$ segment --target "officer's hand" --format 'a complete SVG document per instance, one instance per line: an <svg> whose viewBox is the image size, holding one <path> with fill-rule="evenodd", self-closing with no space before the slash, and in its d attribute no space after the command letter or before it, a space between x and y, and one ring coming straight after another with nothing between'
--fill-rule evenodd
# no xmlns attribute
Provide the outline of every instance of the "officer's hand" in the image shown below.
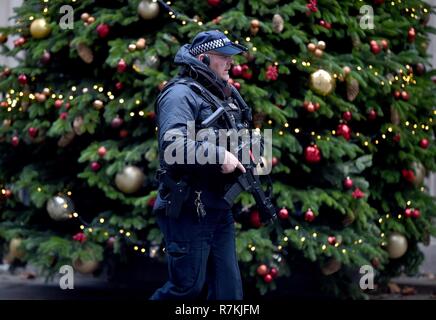
<svg viewBox="0 0 436 320"><path fill-rule="evenodd" d="M226 150L225 153L224 162L221 168L222 173L226 174L231 173L237 169L235 168L239 168L240 171L241 169L241 172L245 173L246 171L244 167L240 161L230 152Z"/></svg>

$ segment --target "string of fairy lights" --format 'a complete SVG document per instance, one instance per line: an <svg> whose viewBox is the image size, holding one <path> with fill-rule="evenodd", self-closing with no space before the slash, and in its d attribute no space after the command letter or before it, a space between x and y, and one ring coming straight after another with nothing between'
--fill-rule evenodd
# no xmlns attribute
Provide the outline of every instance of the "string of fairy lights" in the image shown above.
<svg viewBox="0 0 436 320"><path fill-rule="evenodd" d="M396 82L400 82L401 89L409 85L417 83L412 74L403 74L403 70L399 70L399 75L393 76L392 78L384 77L371 65L367 67L356 66L356 71L364 71L368 69L372 71L374 76L378 77L379 84L383 86L387 83L392 86ZM28 97L31 101L36 99L35 93L27 93L10 89L6 96L7 105L3 105L9 113L15 108L20 105L20 100ZM202 27L203 23L200 18L190 18L185 15L178 12L172 8L170 1L165 2L161 0L153 0L153 2L159 2L168 12L169 16L173 19L179 19L182 25L189 23L195 23ZM91 234L106 222L105 217L97 218L98 223L94 225L88 223L76 212L72 212L71 217L79 220L80 224L80 229ZM303 244L308 238L319 239L320 235L316 232L309 233L302 227L297 225L290 231L298 233L298 237ZM274 61L274 65L287 64L300 65L304 68L310 68L312 64L310 60L293 57L286 61ZM74 94L79 94L78 86L73 86L68 94L54 93L53 89L49 89L51 93L48 99L63 99L67 97L71 101L75 99ZM416 130L429 131L429 124L434 120L430 117L427 123L415 123L413 124L408 121L404 122L405 127L410 128L412 134L415 134ZM369 139L362 139L362 144L368 147L372 140L375 145L379 144L379 139L386 139L388 134L393 134L393 128L389 127L386 132L382 132ZM104 234L108 238L116 235L121 235L129 239L134 235L132 231L120 228L114 231L107 228ZM302 130L297 127L291 127L287 121L278 130L278 134L281 136L288 132L292 132L296 134L301 134ZM332 245L326 241L321 244L321 250L324 251L330 246L340 249L343 254L347 254L347 249L342 242L337 242ZM401 219L405 216L399 213L395 216L388 213L377 221L381 224L387 220L393 218ZM133 245L133 250L143 253L147 253L147 245L139 242ZM311 131L310 135L319 140L324 139L329 140L332 136L329 134L321 134ZM418 19L421 17L417 14L418 9L412 8L405 8L405 11L409 14L411 18ZM255 46L251 45L252 37L246 37L245 40L248 44L249 49L254 53L260 54ZM284 245L288 243L290 237L285 234L277 247L280 252ZM97 93L103 93L105 90L103 86L95 84L91 87ZM132 117L137 115L146 117L147 113L143 110L136 112L132 111L128 114ZM48 13L49 0L42 0L44 5L42 10L44 14ZM111 91L106 91L106 95L110 101L116 99L114 95ZM248 248L251 252L255 252L256 248L254 244L249 244ZM401 0L389 2L393 6L403 3ZM83 94L90 93L88 86L81 89ZM363 243L363 239L358 239L354 241L354 245L358 245ZM427 15L428 9L421 5L421 11ZM125 101L123 98L118 98L118 102L123 105ZM155 255L157 248L152 249L149 255ZM138 99L134 103L139 106L143 102ZM332 76L337 79L342 77L336 73ZM267 120L268 125L273 125L273 120ZM3 195L6 193L7 189L0 189ZM330 130L331 134L335 136L335 130ZM66 194L71 197L72 193L69 190ZM224 34L229 34L229 30L224 30ZM384 238L384 233L381 233L379 237ZM356 132L356 137L360 137L360 133ZM273 59L266 57L268 61L273 61ZM411 206L410 199L406 205ZM20 106L18 111L24 111ZM436 115L435 109L432 116ZM38 191L43 189L38 186ZM72 4L77 0L71 0ZM410 67L406 66L407 71ZM31 16L29 20L34 19ZM386 244L382 241L382 245Z"/></svg>

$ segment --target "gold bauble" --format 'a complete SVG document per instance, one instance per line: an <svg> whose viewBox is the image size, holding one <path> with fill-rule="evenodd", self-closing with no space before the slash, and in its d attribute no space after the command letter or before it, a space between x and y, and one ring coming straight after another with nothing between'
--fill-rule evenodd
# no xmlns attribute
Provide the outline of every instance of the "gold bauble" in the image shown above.
<svg viewBox="0 0 436 320"><path fill-rule="evenodd" d="M51 28L44 18L41 18L34 20L31 24L30 28L30 32L33 38L37 39L41 39L46 37L50 34L51 30Z"/></svg>
<svg viewBox="0 0 436 320"><path fill-rule="evenodd" d="M2 44L6 42L7 42L8 38L8 36L6 34L2 33L0 33L0 44Z"/></svg>
<svg viewBox="0 0 436 320"><path fill-rule="evenodd" d="M422 163L418 162L413 162L412 164L412 168L415 173L415 179L413 182L413 183L416 187L420 187L423 183L426 175L426 170Z"/></svg>
<svg viewBox="0 0 436 320"><path fill-rule="evenodd" d="M47 203L46 208L49 215L53 220L58 221L69 219L74 211L74 207L72 201L69 197L63 195L59 195L51 198Z"/></svg>
<svg viewBox="0 0 436 320"><path fill-rule="evenodd" d="M332 92L334 90L335 86L335 80L330 73L322 69L320 69L311 74L310 79L310 86L313 91L321 95L325 96Z"/></svg>
<svg viewBox="0 0 436 320"><path fill-rule="evenodd" d="M321 49L317 48L316 48L314 52L314 55L317 57L322 57L323 53L323 51Z"/></svg>
<svg viewBox="0 0 436 320"><path fill-rule="evenodd" d="M283 31L284 27L284 19L278 14L274 14L272 21L273 30L277 33L281 33Z"/></svg>
<svg viewBox="0 0 436 320"><path fill-rule="evenodd" d="M156 2L146 1L148 0L144 0L139 3L138 8L139 9L137 9L140 16L144 19L149 20L155 18L159 13L159 4Z"/></svg>
<svg viewBox="0 0 436 320"><path fill-rule="evenodd" d="M20 247L22 243L22 239L18 238L12 238L9 244L9 249L8 256L12 261L16 259L20 260L21 259L24 257L24 251Z"/></svg>
<svg viewBox="0 0 436 320"><path fill-rule="evenodd" d="M129 165L125 167L122 171L116 175L115 179L115 183L118 189L123 192L127 194L134 193L140 189L144 181L145 177L142 171L138 167Z"/></svg>
<svg viewBox="0 0 436 320"><path fill-rule="evenodd" d="M76 116L73 121L73 129L75 133L76 134L80 136L81 135L85 132L84 125L84 120L82 116L80 115L78 116Z"/></svg>
<svg viewBox="0 0 436 320"><path fill-rule="evenodd" d="M387 250L390 258L393 259L399 258L403 256L406 252L408 247L408 243L407 240L404 235L401 234L397 232L394 232L389 235L388 239Z"/></svg>
<svg viewBox="0 0 436 320"><path fill-rule="evenodd" d="M95 100L93 103L94 109L95 107L98 111L99 110L104 107L104 103L100 100Z"/></svg>
<svg viewBox="0 0 436 320"><path fill-rule="evenodd" d="M83 274L89 274L95 272L98 268L100 264L99 261L93 260L83 260L79 258L78 258L73 261L73 266L75 270Z"/></svg>
<svg viewBox="0 0 436 320"><path fill-rule="evenodd" d="M136 49L142 50L145 49L146 45L146 40L143 38L141 38L137 40L136 45Z"/></svg>
<svg viewBox="0 0 436 320"><path fill-rule="evenodd" d="M3 122L3 127L8 128L11 126L12 122L12 120L10 119L4 119Z"/></svg>
<svg viewBox="0 0 436 320"><path fill-rule="evenodd" d="M136 44L129 44L128 49L131 53L132 52L136 50L137 48Z"/></svg>

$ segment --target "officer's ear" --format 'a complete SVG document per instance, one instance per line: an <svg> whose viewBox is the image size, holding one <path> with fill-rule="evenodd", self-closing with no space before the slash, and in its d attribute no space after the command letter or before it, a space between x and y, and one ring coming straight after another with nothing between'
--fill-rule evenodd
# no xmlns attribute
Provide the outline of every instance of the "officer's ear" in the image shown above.
<svg viewBox="0 0 436 320"><path fill-rule="evenodd" d="M200 54L199 56L199 60L203 62L206 66L209 66L210 64L210 59L208 55L206 54Z"/></svg>

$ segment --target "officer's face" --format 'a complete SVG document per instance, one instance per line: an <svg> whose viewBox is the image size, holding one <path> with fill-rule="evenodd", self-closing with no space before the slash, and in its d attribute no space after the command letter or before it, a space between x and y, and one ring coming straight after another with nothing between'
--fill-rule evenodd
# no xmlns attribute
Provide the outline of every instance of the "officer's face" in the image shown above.
<svg viewBox="0 0 436 320"><path fill-rule="evenodd" d="M222 79L226 81L230 79L229 72L230 68L233 63L233 59L232 56L223 55L219 53L212 52L208 53L208 54L210 58L210 63L209 67Z"/></svg>

